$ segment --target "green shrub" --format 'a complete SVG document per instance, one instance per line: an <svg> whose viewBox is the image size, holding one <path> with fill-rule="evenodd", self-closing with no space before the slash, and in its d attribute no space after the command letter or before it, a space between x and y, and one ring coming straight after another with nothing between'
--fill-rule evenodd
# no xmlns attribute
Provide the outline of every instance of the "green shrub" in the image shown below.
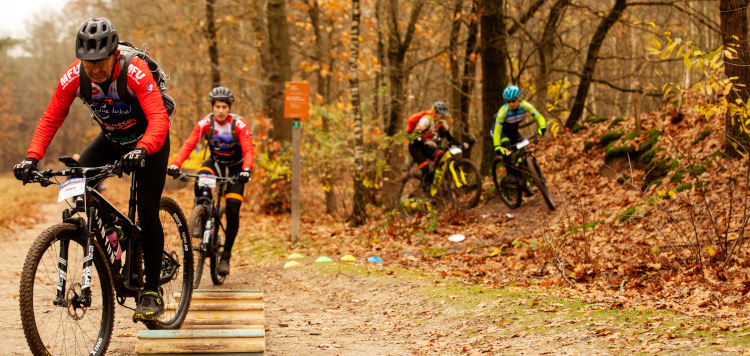
<svg viewBox="0 0 750 356"><path fill-rule="evenodd" d="M692 184L688 183L689 184L683 184L676 187L674 189L675 192L679 193L683 191L688 190L692 188Z"/></svg>
<svg viewBox="0 0 750 356"><path fill-rule="evenodd" d="M695 164L690 166L686 169L693 175L698 176L707 171L707 170L704 165L700 164Z"/></svg>
<svg viewBox="0 0 750 356"><path fill-rule="evenodd" d="M636 212L636 208L634 207L630 207L621 214L617 219L622 222L623 222L631 218Z"/></svg>
<svg viewBox="0 0 750 356"><path fill-rule="evenodd" d="M674 183L677 184L681 183L684 178L684 175L685 171L683 170L679 170L672 175L670 179L670 183Z"/></svg>

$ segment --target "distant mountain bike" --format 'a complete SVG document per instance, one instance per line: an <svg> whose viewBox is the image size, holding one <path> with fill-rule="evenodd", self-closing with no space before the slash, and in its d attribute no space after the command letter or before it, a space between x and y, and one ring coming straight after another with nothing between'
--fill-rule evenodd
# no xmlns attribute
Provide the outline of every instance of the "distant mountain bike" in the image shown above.
<svg viewBox="0 0 750 356"><path fill-rule="evenodd" d="M480 198L482 181L480 171L469 159L463 158L463 152L461 148L453 146L448 149L436 166L432 182L422 182L421 171L412 171L413 160L407 165L406 173L402 178L400 184L398 208L403 217L410 217L437 209L445 198L458 207L464 209L469 209L476 206Z"/></svg>
<svg viewBox="0 0 750 356"><path fill-rule="evenodd" d="M493 159L492 166L493 181L501 201L509 207L513 209L518 208L522 202L522 192L524 187L528 184L528 180L531 179L540 192L550 210L555 210L556 206L552 197L546 184L546 179L534 156L528 148L529 144L536 141L539 137L537 134L528 139L525 139L508 148L511 152L511 159L520 175L507 175L503 163L503 158L498 156Z"/></svg>
<svg viewBox="0 0 750 356"><path fill-rule="evenodd" d="M219 262L223 251L226 233L225 228L226 224L225 211L226 207L221 205L221 199L228 184L236 183L239 177L223 177L211 175L199 175L179 172L174 178L184 181L195 179L200 188L215 188L218 184L217 199L214 199L209 190L203 190L203 194L195 198L194 207L189 220L189 230L191 237L198 242L193 248L193 257L195 261L195 271L193 285L194 290L199 287L206 259L209 259L209 269L211 278L214 285L220 285L224 283L226 276L218 273Z"/></svg>
<svg viewBox="0 0 750 356"><path fill-rule="evenodd" d="M56 184L55 177L71 177L61 185L58 201L67 200L70 207L62 212L62 222L48 228L35 239L26 257L20 282L20 307L23 330L33 355L105 355L112 334L114 318L114 301L123 306L128 298L138 298L145 284L141 229L135 221L137 192L135 173L132 174L128 215L124 215L93 188L86 186L86 181L102 179L122 174L119 164L96 167L80 167L78 162L68 157L60 157L68 168L35 172L30 181L45 186ZM178 329L184 321L191 301L193 269L193 258L185 218L177 202L162 196L160 203L160 217L165 237L159 286L167 311L157 320L144 322L149 329ZM178 302L175 296L176 292L182 295Z"/></svg>

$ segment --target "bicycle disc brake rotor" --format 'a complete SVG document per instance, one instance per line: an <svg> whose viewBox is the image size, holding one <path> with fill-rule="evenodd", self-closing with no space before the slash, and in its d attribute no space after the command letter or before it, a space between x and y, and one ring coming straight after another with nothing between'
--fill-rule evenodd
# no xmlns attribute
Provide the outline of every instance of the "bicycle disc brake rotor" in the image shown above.
<svg viewBox="0 0 750 356"><path fill-rule="evenodd" d="M67 307L68 315L73 319L77 321L82 319L86 315L87 308L81 304L79 300L81 293L81 283L73 283L68 289L66 295Z"/></svg>

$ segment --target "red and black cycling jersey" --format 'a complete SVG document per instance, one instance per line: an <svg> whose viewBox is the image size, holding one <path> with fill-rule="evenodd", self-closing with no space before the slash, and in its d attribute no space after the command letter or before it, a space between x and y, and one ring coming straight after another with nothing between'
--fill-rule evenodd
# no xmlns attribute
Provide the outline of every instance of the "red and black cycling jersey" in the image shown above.
<svg viewBox="0 0 750 356"><path fill-rule="evenodd" d="M211 155L219 164L232 165L242 162L242 168L252 170L253 164L253 148L252 135L244 117L230 113L227 118L222 124L214 119L214 131L208 143ZM206 137L211 127L211 115L209 114L199 121L181 147L172 164L180 167L190 154L197 144L201 137ZM234 117L236 117L235 126L230 127ZM239 142L235 142L234 135L236 135Z"/></svg>
<svg viewBox="0 0 750 356"><path fill-rule="evenodd" d="M161 95L145 62L136 56L131 62L128 68L127 89L135 100L133 104L119 100L116 83L120 72L119 61L115 64L112 76L105 93L100 85L92 82L92 99L86 103L99 118L101 127L106 138L110 141L124 146L143 147L150 154L159 151L169 131L170 122ZM47 108L42 116L29 145L27 157L42 159L49 144L67 116L72 103L77 97L81 97L79 88L80 70L80 60L76 60L62 76Z"/></svg>

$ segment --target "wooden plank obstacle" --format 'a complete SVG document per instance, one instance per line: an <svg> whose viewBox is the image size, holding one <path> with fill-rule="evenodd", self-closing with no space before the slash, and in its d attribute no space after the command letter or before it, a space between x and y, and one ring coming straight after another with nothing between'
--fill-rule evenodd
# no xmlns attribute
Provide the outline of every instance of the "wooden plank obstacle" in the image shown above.
<svg viewBox="0 0 750 356"><path fill-rule="evenodd" d="M185 321L180 330L140 330L135 354L142 356L157 355L161 356L168 355L215 356L219 355L244 356L261 356L265 354L264 315L263 295L258 291L225 291L197 290L192 293L191 305ZM175 310L175 304L166 306L167 310ZM177 303L181 297L178 292L175 297Z"/></svg>

